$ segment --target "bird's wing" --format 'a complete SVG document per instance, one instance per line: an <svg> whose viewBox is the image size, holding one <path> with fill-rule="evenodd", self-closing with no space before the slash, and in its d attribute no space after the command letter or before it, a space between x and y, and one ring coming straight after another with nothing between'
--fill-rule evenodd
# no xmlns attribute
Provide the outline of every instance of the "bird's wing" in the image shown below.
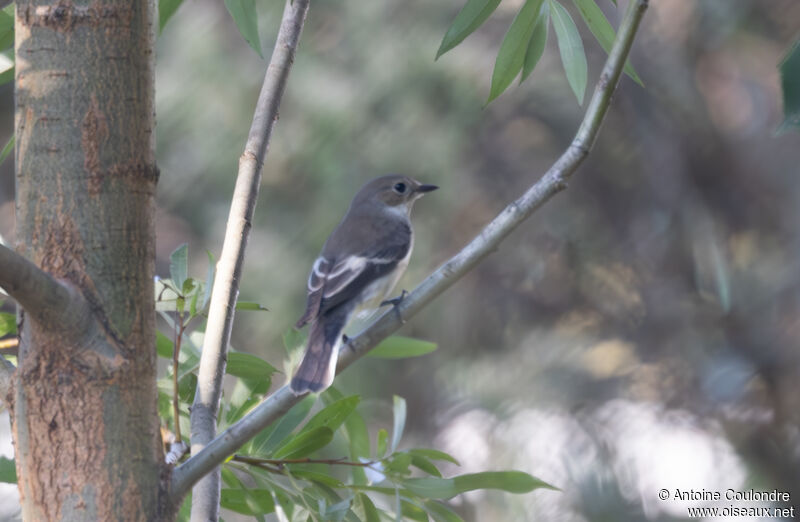
<svg viewBox="0 0 800 522"><path fill-rule="evenodd" d="M327 244L315 262L308 279L308 294L306 310L296 326L301 327L318 315L358 295L372 282L390 273L408 253L411 246L411 229L407 222L383 220L373 220L368 224L372 233L355 241L346 239L336 242L345 249L336 258L328 252ZM336 229L331 237L338 233L340 229Z"/></svg>

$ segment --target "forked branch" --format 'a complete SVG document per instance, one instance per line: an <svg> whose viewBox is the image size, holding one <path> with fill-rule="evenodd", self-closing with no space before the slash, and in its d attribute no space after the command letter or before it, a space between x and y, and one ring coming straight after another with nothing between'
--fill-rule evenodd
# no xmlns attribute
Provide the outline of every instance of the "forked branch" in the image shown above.
<svg viewBox="0 0 800 522"><path fill-rule="evenodd" d="M566 182L583 161L594 143L618 82L641 20L648 4L648 0L633 0L629 6L577 134L566 150L541 179L532 186L519 198L510 204L464 248L427 278L398 305L399 315L393 311L385 313L359 335L351 340L340 356L337 373L343 370L402 325L400 318L408 319L420 311L425 305L452 285L492 251L514 229L554 195L566 188ZM253 410L218 436L174 471L172 482L173 495L179 498L198 480L221 463L239 447L283 414L301 399L284 386L267 398Z"/></svg>

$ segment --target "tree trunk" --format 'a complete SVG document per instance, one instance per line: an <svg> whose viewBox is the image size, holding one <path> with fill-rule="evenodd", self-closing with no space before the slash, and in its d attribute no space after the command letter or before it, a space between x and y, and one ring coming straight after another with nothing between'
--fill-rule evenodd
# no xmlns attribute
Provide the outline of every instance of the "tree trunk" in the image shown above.
<svg viewBox="0 0 800 522"><path fill-rule="evenodd" d="M153 1L60 2L51 4L20 0L16 12L16 199L17 251L60 280L66 282L90 304L91 325L42 324L27 314L22 315L20 354L13 405L13 426L23 519L33 521L78 520L160 520L161 482L165 476L157 415L154 295L154 196L158 174L154 154L154 73L155 7Z"/></svg>

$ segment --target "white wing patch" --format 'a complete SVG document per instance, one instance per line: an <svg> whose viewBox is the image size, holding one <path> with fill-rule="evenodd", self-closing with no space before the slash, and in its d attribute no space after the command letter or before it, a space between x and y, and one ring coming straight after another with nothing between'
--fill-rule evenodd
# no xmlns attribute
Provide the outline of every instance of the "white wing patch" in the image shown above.
<svg viewBox="0 0 800 522"><path fill-rule="evenodd" d="M341 291L363 272L364 268L373 260L359 256L350 256L335 265L331 271L326 276L326 281L331 285L325 288L324 293L324 297L330 297Z"/></svg>

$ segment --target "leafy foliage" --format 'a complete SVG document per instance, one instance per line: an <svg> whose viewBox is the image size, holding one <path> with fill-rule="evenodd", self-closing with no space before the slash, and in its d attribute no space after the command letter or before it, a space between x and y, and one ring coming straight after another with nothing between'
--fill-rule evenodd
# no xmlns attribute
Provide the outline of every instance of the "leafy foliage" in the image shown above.
<svg viewBox="0 0 800 522"><path fill-rule="evenodd" d="M349 521L412 520L457 521L462 519L443 502L461 493L477 489L497 489L513 493L525 493L534 489L552 487L540 480L518 471L489 472L445 477L439 467L442 463L458 466L458 461L447 453L429 448L401 449L408 411L404 398L394 396L391 407L393 425L390 438L388 429L378 428L373 442L366 420L358 410L362 399L356 395L346 396L333 386L318 396L306 396L276 422L260 432L223 465L221 503L224 509L262 520L271 512L284 521L328 520ZM177 356L177 368L169 367L166 376L158 381L159 411L167 427L181 423L181 433L189 433L189 410L196 388L204 321L213 275L213 257L209 255L209 266L204 282L190 277L188 246L180 245L170 257L170 278L156 281L157 310L169 330L157 333L156 346L158 355L171 361ZM276 368L257 356L232 350L228 355L226 371L235 381L233 389L222 398L219 429L224 429L242 418L268 394ZM373 356L392 359L425 355L436 349L435 343L393 336L376 347ZM302 336L293 330L283 336L285 347L290 352L303 346ZM177 372L179 420L174 418L173 398L173 372ZM239 310L265 310L262 305L240 302ZM188 499L178 514L179 520L189 520ZM197 329L189 334L192 320L197 320ZM174 354L179 337L180 351Z"/></svg>
<svg viewBox="0 0 800 522"><path fill-rule="evenodd" d="M501 95L521 72L521 83L530 76L544 51L549 31L549 22L552 21L558 42L561 60L570 86L579 102L583 101L587 80L587 69L585 53L578 29L568 11L557 0L526 0L511 23L498 52L492 76L488 103ZM492 0L468 0L447 31L437 52L436 58L452 49L484 23L495 10L499 2ZM610 49L616 34L595 0L572 0L588 28L607 53ZM626 63L625 73L638 83L642 83L630 63Z"/></svg>
<svg viewBox="0 0 800 522"><path fill-rule="evenodd" d="M255 6L255 0L225 0L225 6L233 19L241 35L254 50L263 58L264 58L261 48L258 31L257 12Z"/></svg>
<svg viewBox="0 0 800 522"><path fill-rule="evenodd" d="M782 82L784 113L784 120L779 130L779 133L793 127L800 130L800 40L798 40L789 51L779 66Z"/></svg>

